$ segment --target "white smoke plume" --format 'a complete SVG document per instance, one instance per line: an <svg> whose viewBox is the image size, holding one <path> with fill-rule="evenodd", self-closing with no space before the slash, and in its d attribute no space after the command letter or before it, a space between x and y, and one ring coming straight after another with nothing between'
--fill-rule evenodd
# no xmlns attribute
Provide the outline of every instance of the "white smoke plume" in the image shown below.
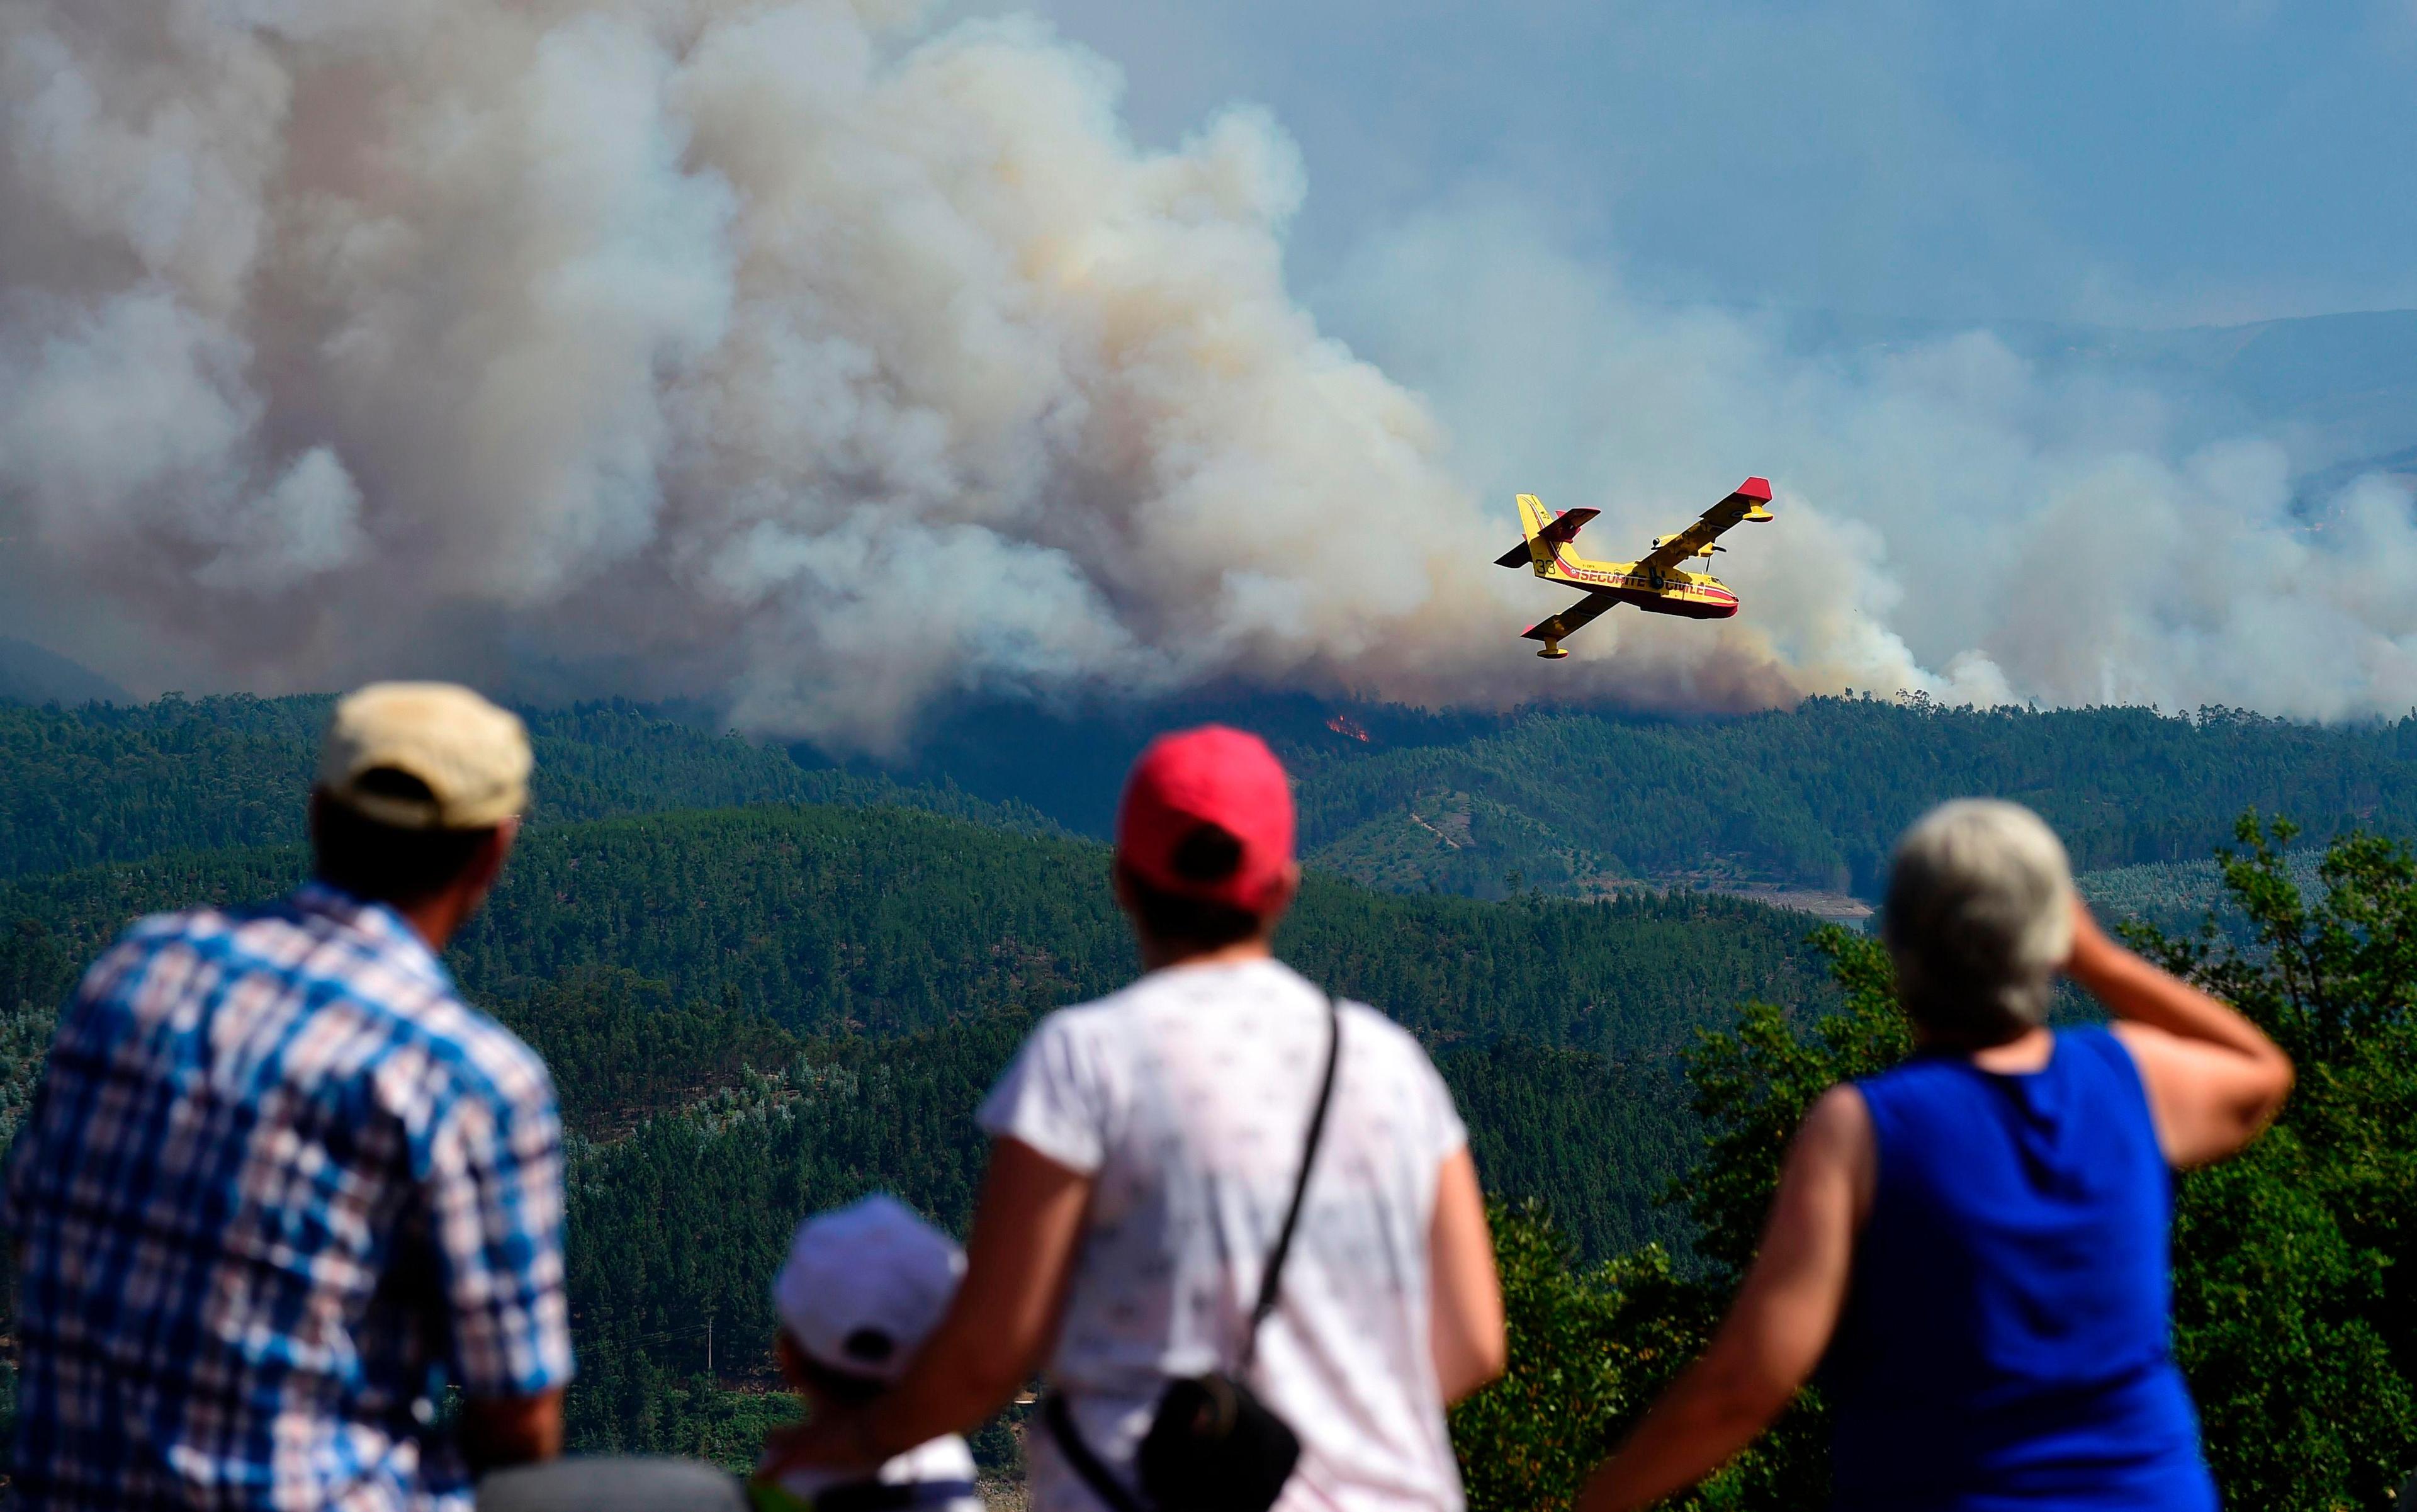
<svg viewBox="0 0 2417 1512"><path fill-rule="evenodd" d="M1786 359L1750 320L1646 308L1481 215L1437 219L1385 238L1341 303L1437 398L1423 399L1325 335L1284 284L1282 232L1305 190L1298 154L1264 113L1228 111L1174 152L1141 151L1119 126L1115 69L1026 21L923 30L918 5L829 0L0 0L0 532L19 580L66 578L251 687L327 687L368 675L443 671L514 690L709 695L748 726L880 749L962 692L1167 691L1219 679L1493 706L1558 694L1741 708L1852 684L1984 700L2222 699L2311 715L2401 707L2417 695L2417 542L2397 495L2351 502L2322 562L2287 519L2280 453L2255 441L2173 456L2152 399L2048 390L1985 337L1941 344L1853 375ZM1515 534L1501 481L1607 510L1587 539L1604 554L1681 523L1749 470L1777 477L1781 523L1740 532L1721 568L1750 607L1720 626L1609 616L1547 667L1514 634L1563 597L1490 561Z"/></svg>

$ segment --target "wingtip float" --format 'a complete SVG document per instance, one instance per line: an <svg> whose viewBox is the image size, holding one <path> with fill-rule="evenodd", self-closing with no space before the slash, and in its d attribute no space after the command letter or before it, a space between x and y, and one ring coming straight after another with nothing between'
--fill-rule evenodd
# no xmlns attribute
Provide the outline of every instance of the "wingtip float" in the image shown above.
<svg viewBox="0 0 2417 1512"><path fill-rule="evenodd" d="M1503 568L1530 567L1538 578L1582 588L1587 595L1568 608L1527 629L1523 637L1542 642L1539 657L1560 660L1569 654L1559 642L1617 604L1627 602L1644 611L1693 619L1723 619L1738 613L1738 595L1710 573L1685 571L1678 563L1727 549L1715 543L1719 536L1738 522L1770 522L1771 491L1768 479L1753 476L1679 534L1655 538L1649 555L1633 562L1596 561L1577 555L1571 545L1580 529L1600 512L1587 507L1556 513L1531 495L1517 496L1525 540L1496 560Z"/></svg>

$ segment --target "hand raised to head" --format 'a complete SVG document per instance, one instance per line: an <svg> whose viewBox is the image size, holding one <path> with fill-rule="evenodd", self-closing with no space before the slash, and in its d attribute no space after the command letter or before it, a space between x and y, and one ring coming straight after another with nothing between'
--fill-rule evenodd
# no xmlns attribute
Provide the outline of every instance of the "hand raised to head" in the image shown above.
<svg viewBox="0 0 2417 1512"><path fill-rule="evenodd" d="M2058 969L2066 975L2079 977L2112 955L2129 953L2096 922L2086 901L2075 889L2068 894L2071 922L2071 944Z"/></svg>

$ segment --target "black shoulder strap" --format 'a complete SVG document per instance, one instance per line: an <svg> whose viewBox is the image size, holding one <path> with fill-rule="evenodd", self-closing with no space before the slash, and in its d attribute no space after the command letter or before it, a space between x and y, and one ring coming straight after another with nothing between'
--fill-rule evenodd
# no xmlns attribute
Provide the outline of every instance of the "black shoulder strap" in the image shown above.
<svg viewBox="0 0 2417 1512"><path fill-rule="evenodd" d="M1258 1328L1277 1305L1281 1276L1302 1207L1308 1178L1322 1138L1337 1077L1342 1026L1340 1004L1330 996L1330 1045L1316 1104L1309 1125L1301 1161L1287 1213L1264 1270L1260 1291L1252 1314L1241 1363L1241 1372L1246 1374L1254 1356ZM1150 1512L1134 1492L1119 1481L1081 1437L1063 1394L1053 1389L1041 1403L1041 1415L1054 1442L1074 1473L1112 1512Z"/></svg>
<svg viewBox="0 0 2417 1512"><path fill-rule="evenodd" d="M1073 1423L1065 1396L1052 1389L1043 1399L1041 1413L1051 1435L1072 1470L1112 1512L1149 1512L1136 1494L1118 1480L1089 1448Z"/></svg>
<svg viewBox="0 0 2417 1512"><path fill-rule="evenodd" d="M1330 995L1330 1044L1317 1100L1308 1127L1301 1160L1286 1214L1264 1268L1261 1288L1252 1313L1240 1362L1240 1374L1247 1374L1254 1359L1259 1329L1277 1306L1281 1277L1304 1202L1306 1187L1326 1124L1337 1077L1342 1025L1340 1003Z"/></svg>

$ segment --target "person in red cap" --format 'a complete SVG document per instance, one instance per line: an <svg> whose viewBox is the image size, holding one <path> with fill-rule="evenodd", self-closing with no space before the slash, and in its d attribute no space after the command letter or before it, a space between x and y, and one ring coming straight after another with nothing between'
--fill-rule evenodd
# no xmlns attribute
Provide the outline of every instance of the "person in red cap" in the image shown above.
<svg viewBox="0 0 2417 1512"><path fill-rule="evenodd" d="M1458 1512L1464 1499L1443 1414L1448 1404L1499 1375L1507 1356L1502 1306L1478 1179L1449 1092L1417 1042L1374 1008L1336 1000L1273 958L1273 932L1300 886L1290 784L1275 756L1254 735L1212 725L1161 738L1133 767L1118 811L1114 885L1134 928L1146 974L1117 994L1055 1013L1040 1025L980 1110L994 1151L956 1299L896 1386L869 1407L819 1419L768 1446L764 1474L798 1464L860 1467L986 1418L1045 1365L1054 1398L1026 1441L1035 1512L1217 1506ZM1206 1420L1176 1410L1231 1382L1265 1407L1298 1448L1254 1497L1210 1486L1242 1449L1208 1455L1202 1485L1168 1485L1166 1437Z"/></svg>

